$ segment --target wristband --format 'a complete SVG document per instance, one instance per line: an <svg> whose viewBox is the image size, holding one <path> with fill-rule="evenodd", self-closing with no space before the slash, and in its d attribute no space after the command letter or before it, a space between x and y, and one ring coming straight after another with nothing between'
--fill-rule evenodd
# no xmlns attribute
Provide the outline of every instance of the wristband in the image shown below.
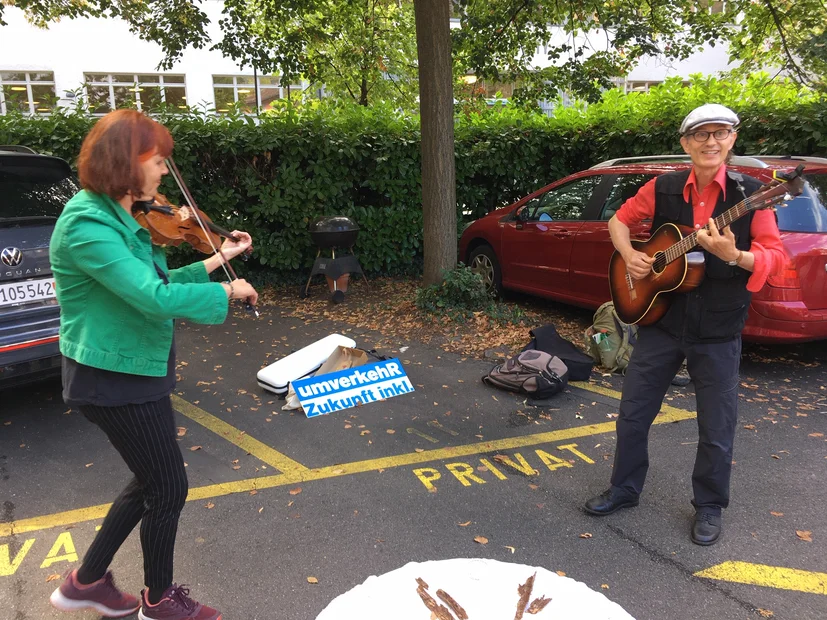
<svg viewBox="0 0 827 620"><path fill-rule="evenodd" d="M234 290L233 283L230 281L226 281L223 283L229 285L230 289L228 297L228 299L232 299L234 294Z"/></svg>

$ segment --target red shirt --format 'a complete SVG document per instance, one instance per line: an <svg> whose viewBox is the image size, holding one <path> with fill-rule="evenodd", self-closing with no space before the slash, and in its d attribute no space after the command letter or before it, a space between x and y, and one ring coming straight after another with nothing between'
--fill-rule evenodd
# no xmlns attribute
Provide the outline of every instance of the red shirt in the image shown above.
<svg viewBox="0 0 827 620"><path fill-rule="evenodd" d="M751 243L749 250L755 257L753 271L747 283L747 289L751 292L757 292L763 287L769 275L780 272L788 259L781 240L774 213L770 210L759 210L754 213L750 229ZM726 166L722 165L711 182L699 193L693 167L684 187L683 196L685 201L692 200L695 229L705 226L711 217L720 194L725 198L726 186ZM653 218L655 211L655 177L641 188L635 196L626 201L616 213L618 220L629 227L644 220Z"/></svg>

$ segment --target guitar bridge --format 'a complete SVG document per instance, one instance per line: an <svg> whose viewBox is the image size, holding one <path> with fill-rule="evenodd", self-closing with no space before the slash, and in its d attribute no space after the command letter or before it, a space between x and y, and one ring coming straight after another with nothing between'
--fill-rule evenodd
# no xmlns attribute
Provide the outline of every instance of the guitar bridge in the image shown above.
<svg viewBox="0 0 827 620"><path fill-rule="evenodd" d="M626 276L627 285L629 290L630 299L633 301L636 300L637 294L634 285L633 279L629 273L627 273Z"/></svg>

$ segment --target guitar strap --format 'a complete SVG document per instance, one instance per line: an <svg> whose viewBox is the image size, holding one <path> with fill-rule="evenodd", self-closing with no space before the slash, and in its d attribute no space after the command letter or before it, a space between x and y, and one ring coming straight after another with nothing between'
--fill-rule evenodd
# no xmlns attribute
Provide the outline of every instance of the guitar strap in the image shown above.
<svg viewBox="0 0 827 620"><path fill-rule="evenodd" d="M741 193L744 199L748 199L747 198L743 184L744 177L739 173L731 170L727 170L727 176L731 179L736 182L736 187Z"/></svg>

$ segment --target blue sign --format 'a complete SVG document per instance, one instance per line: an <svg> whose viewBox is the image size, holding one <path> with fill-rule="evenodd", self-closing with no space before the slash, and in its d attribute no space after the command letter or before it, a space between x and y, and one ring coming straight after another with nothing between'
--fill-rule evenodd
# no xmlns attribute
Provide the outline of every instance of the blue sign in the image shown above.
<svg viewBox="0 0 827 620"><path fill-rule="evenodd" d="M405 372L399 359L395 358L291 382L293 388L308 418L313 417L393 397L415 391Z"/></svg>

